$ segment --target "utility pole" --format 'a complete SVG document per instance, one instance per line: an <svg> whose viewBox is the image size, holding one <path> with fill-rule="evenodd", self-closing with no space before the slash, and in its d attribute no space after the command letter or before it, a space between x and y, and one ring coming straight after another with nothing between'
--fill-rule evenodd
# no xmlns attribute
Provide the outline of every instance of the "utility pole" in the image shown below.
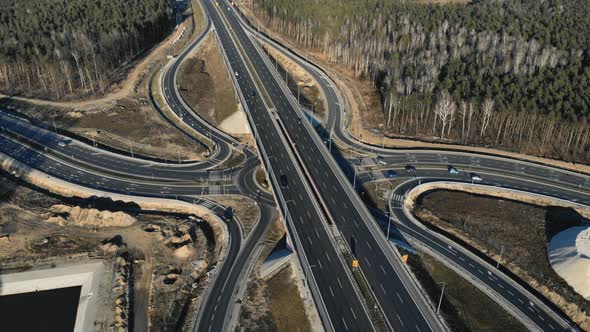
<svg viewBox="0 0 590 332"><path fill-rule="evenodd" d="M353 188L356 189L356 176L357 178L356 167L355 169L353 165L354 178L353 179Z"/></svg>
<svg viewBox="0 0 590 332"><path fill-rule="evenodd" d="M502 258L504 247L502 244L501 249L500 256L497 262L496 268L498 269L500 264L500 262Z"/></svg>
<svg viewBox="0 0 590 332"><path fill-rule="evenodd" d="M55 133L57 133L57 130L55 120L55 116L52 116L52 120Z"/></svg>
<svg viewBox="0 0 590 332"><path fill-rule="evenodd" d="M300 103L300 86L301 85L297 84L297 99L299 105Z"/></svg>
<svg viewBox="0 0 590 332"><path fill-rule="evenodd" d="M442 303L442 299L444 294L444 291L446 283L444 282L442 282L443 285L439 301L437 309L437 314L439 314L440 308Z"/></svg>
<svg viewBox="0 0 590 332"><path fill-rule="evenodd" d="M130 141L129 144L130 151L132 158L134 158L134 154L132 149L132 145Z"/></svg>

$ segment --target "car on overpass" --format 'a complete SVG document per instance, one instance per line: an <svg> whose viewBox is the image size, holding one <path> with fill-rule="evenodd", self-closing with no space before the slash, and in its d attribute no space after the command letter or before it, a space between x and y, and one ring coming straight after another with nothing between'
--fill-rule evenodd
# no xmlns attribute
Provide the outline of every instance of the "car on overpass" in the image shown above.
<svg viewBox="0 0 590 332"><path fill-rule="evenodd" d="M286 175L281 173L279 181L282 188L287 188L288 186L288 180Z"/></svg>
<svg viewBox="0 0 590 332"><path fill-rule="evenodd" d="M452 166L448 166L448 172L453 175L456 175L460 173L459 170Z"/></svg>
<svg viewBox="0 0 590 332"><path fill-rule="evenodd" d="M406 165L405 168L406 171L409 172L416 172L416 167L411 165Z"/></svg>
<svg viewBox="0 0 590 332"><path fill-rule="evenodd" d="M472 182L475 181L482 181L482 180L481 176L475 173L471 173L470 175Z"/></svg>

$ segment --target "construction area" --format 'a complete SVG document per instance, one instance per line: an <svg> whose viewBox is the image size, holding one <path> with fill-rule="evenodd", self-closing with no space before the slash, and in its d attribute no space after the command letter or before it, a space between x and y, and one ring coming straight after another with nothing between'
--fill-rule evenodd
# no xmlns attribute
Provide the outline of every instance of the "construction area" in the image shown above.
<svg viewBox="0 0 590 332"><path fill-rule="evenodd" d="M6 282L12 280L3 287L3 295L57 288L68 286L82 286L79 300L81 305L86 301L93 306L91 327L96 330L126 331L131 330L178 331L193 323L189 314L196 311L208 282L210 269L217 263L216 241L211 228L205 220L196 215L164 214L154 211L143 211L132 203L115 202L101 198L63 198L20 182L3 173L0 179L0 280ZM89 270L92 288L84 288L87 277L79 278L80 282L65 285L55 277L59 276L86 275L79 271L81 267L93 264L101 266ZM11 275L24 272L29 273L34 272L28 285L15 284Z"/></svg>

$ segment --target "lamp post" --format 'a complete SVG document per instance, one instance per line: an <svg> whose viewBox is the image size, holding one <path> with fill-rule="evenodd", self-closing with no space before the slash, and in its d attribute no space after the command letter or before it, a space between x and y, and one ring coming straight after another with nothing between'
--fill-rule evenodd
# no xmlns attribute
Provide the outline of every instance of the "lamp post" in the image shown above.
<svg viewBox="0 0 590 332"><path fill-rule="evenodd" d="M55 116L52 116L52 120L55 133L57 133L57 130L55 120Z"/></svg>
<svg viewBox="0 0 590 332"><path fill-rule="evenodd" d="M500 262L502 258L504 247L502 244L501 249L500 256L497 262L496 268L498 269L500 264Z"/></svg>
<svg viewBox="0 0 590 332"><path fill-rule="evenodd" d="M444 291L446 284L445 282L442 282L442 286L443 285L439 301L437 308L437 314L439 314L440 308L441 306L444 293Z"/></svg>

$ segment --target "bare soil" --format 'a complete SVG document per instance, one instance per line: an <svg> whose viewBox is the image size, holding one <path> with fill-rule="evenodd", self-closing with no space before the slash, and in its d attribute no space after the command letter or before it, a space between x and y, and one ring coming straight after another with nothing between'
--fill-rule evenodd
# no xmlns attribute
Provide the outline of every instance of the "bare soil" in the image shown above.
<svg viewBox="0 0 590 332"><path fill-rule="evenodd" d="M464 242L487 255L497 260L502 252L502 264L550 299L583 328L588 330L588 316L582 312L590 310L590 303L578 294L551 269L547 254L547 245L552 236L562 230L579 224L585 219L573 209L553 206L542 207L511 200L479 195L456 191L435 190L426 193L418 198L413 212L421 221L441 229L446 235Z"/></svg>
<svg viewBox="0 0 590 332"><path fill-rule="evenodd" d="M267 281L260 279L253 274L248 284L248 288L242 302L239 321L235 331L312 331L309 318L297 282L292 266L288 266ZM279 240L286 234L281 220L275 220L263 243L264 247L256 263L258 267L270 253Z"/></svg>
<svg viewBox="0 0 590 332"><path fill-rule="evenodd" d="M523 325L494 301L468 281L429 255L421 252L418 256L410 254L408 262L413 272L417 277L427 292L432 302L438 304L442 290L442 283L445 283L444 296L441 305L441 313L452 331L528 331Z"/></svg>
<svg viewBox="0 0 590 332"><path fill-rule="evenodd" d="M200 146L178 131L161 117L156 111L152 109L147 98L141 97L127 97L113 102L109 107L83 111L79 110L71 110L67 112L60 111L42 106L31 107L31 104L18 103L16 107L19 112L30 118L51 124L55 121L56 127L84 137L97 143L137 154L173 160L177 160L179 156L183 160L203 160L204 149Z"/></svg>
<svg viewBox="0 0 590 332"><path fill-rule="evenodd" d="M117 266L128 266L131 278L118 280L118 284L133 287L135 304L134 317L135 327L144 330L151 326L152 330L160 331L171 324L175 327L184 324L186 319L180 313L188 301L198 296L207 283L205 274L208 264L216 259L212 250L214 246L213 233L208 224L199 218L190 219L184 215L148 213L133 209L131 205L111 205L107 211L98 201L62 198L36 189L2 176L0 180L0 232L9 232L9 238L0 242L0 259L2 267L9 265L13 267L30 267L49 260L55 263L65 263L76 257L87 257L102 258L112 261L117 257ZM102 223L88 223L89 209L95 209L100 214L125 214L137 221L131 224L114 223L111 227ZM72 209L87 218L72 219L63 226L46 220L58 215L69 220ZM122 251L127 252L132 259L122 261L119 256ZM63 214L59 212L67 208L70 212ZM193 282L197 287L190 293Z"/></svg>
<svg viewBox="0 0 590 332"><path fill-rule="evenodd" d="M215 38L211 34L206 37L195 51L188 57L180 68L178 77L179 83L179 90L183 98L191 108L212 125L217 126L233 114L238 110L238 101L236 96L234 87L224 63Z"/></svg>
<svg viewBox="0 0 590 332"><path fill-rule="evenodd" d="M212 199L224 206L231 208L233 213L239 221L243 232L243 236L247 237L249 233L255 226L258 221L260 213L259 214L259 209L255 201L251 198L239 195L225 195L221 196L216 196Z"/></svg>

